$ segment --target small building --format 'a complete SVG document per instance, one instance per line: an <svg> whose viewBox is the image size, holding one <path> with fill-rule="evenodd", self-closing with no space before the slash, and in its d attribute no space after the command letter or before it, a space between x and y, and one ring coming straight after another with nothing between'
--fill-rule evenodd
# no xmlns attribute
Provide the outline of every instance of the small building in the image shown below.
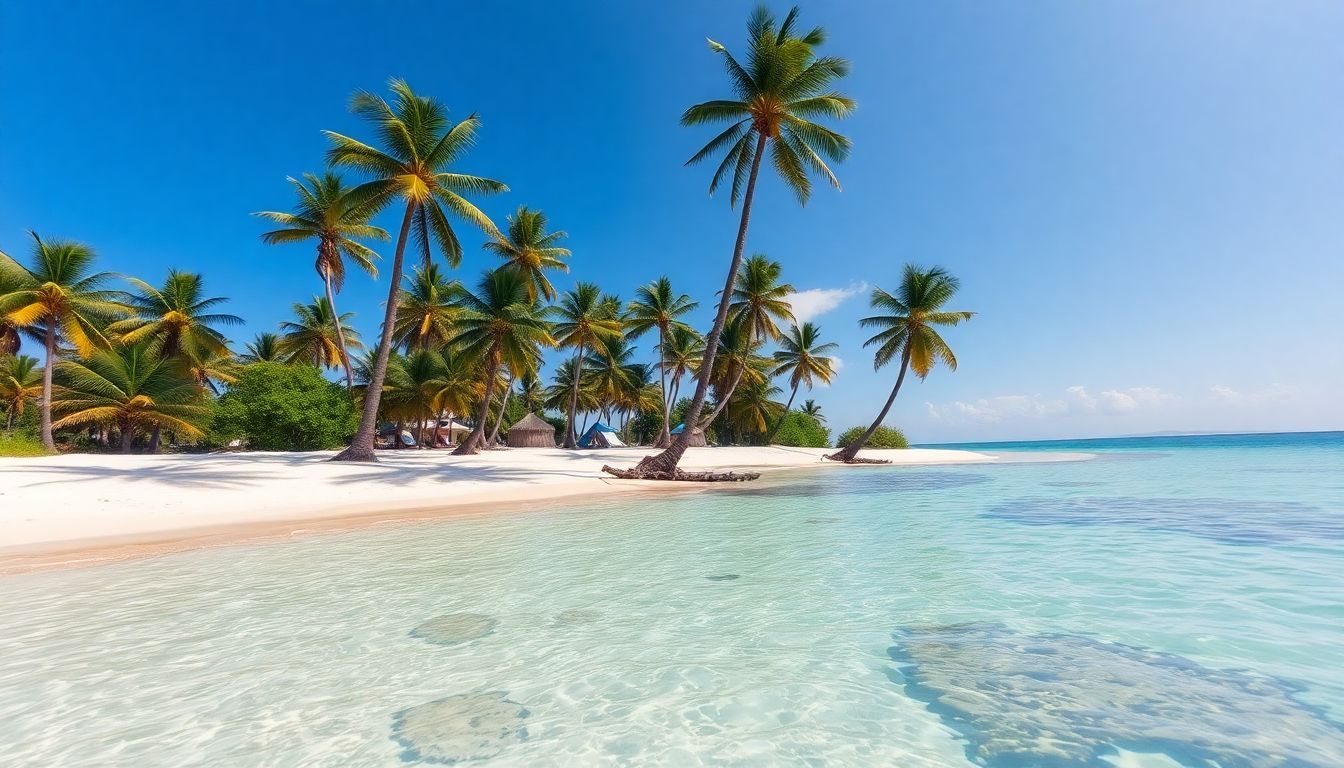
<svg viewBox="0 0 1344 768"><path fill-rule="evenodd" d="M703 431L693 431L688 442L690 447L707 447L707 440ZM673 436L680 435L686 428L684 422L670 431Z"/></svg>
<svg viewBox="0 0 1344 768"><path fill-rule="evenodd" d="M508 447L519 448L555 448L555 426L533 413L529 413L509 428L507 436Z"/></svg>
<svg viewBox="0 0 1344 768"><path fill-rule="evenodd" d="M580 439L578 443L581 448L602 448L625 447L618 434L617 430L601 422L597 422L588 429Z"/></svg>

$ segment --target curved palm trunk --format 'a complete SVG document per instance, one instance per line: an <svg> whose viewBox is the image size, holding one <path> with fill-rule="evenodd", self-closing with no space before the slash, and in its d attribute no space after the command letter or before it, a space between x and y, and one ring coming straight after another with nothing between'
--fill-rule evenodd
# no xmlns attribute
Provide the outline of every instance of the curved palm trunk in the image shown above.
<svg viewBox="0 0 1344 768"><path fill-rule="evenodd" d="M493 448L496 444L505 416L509 400L512 393L512 388L514 381L514 376L511 374L505 391L504 391L499 413L495 425L487 442L487 445Z"/></svg>
<svg viewBox="0 0 1344 768"><path fill-rule="evenodd" d="M585 359L584 352L585 347L581 343L575 357L573 369L573 379L571 387L570 402L567 417L566 437L562 447L568 449L574 449L578 447L577 443L578 437L575 431L574 426L577 410L579 387L583 365Z"/></svg>
<svg viewBox="0 0 1344 768"><path fill-rule="evenodd" d="M744 365L739 367L728 389L720 399L712 413L698 425L697 430L702 432L710 426L726 407L744 375L746 366Z"/></svg>
<svg viewBox="0 0 1344 768"><path fill-rule="evenodd" d="M353 375L342 324L334 302L334 293L329 270L323 268L323 279L326 297L332 312L336 334L340 347L339 351L347 385L347 392L353 391Z"/></svg>
<svg viewBox="0 0 1344 768"><path fill-rule="evenodd" d="M726 321L734 283L742 261L757 180L766 142L766 133L760 131L743 201L743 208L733 254L713 326L706 340L705 354L695 392L684 421L688 425L663 453L645 457L635 468L637 472L654 473L674 473L689 444L692 432L689 425L698 423L708 392L717 345Z"/></svg>
<svg viewBox="0 0 1344 768"><path fill-rule="evenodd" d="M374 439L377 415L390 354L397 295L401 280L405 247L415 209L415 202L408 202L395 251L381 336L373 370L366 388L360 424L350 446L333 457L332 461L377 461L374 452Z"/></svg>
<svg viewBox="0 0 1344 768"><path fill-rule="evenodd" d="M853 461L859 451L867 442L886 418L899 392L908 369L910 354L908 348L902 357L900 370L893 389L880 413L872 424L860 438L835 453L824 457L830 460L839 461L848 463Z"/></svg>
<svg viewBox="0 0 1344 768"><path fill-rule="evenodd" d="M799 388L799 384L795 383L792 389L790 397L786 404L786 406L779 418L771 429L766 437L765 444L769 445L771 440L773 439L784 421L790 413L791 406L795 398Z"/></svg>
<svg viewBox="0 0 1344 768"><path fill-rule="evenodd" d="M44 362L43 385L40 420L41 441L45 449L50 453L56 453L56 447L52 433L52 399L54 363L56 351L56 332L54 319L49 319L46 331L46 358Z"/></svg>
<svg viewBox="0 0 1344 768"><path fill-rule="evenodd" d="M473 455L479 453L480 447L484 440L485 427L488 420L490 403L493 395L494 385L498 372L499 363L495 360L497 349L492 349L489 356L490 361L487 368L484 394L472 432L453 453L453 455Z"/></svg>
<svg viewBox="0 0 1344 768"><path fill-rule="evenodd" d="M660 324L659 329L659 360L660 384L663 403L662 414L662 422L658 437L654 444L655 448L666 448L671 444L670 425L669 426L671 405L669 401L669 391L667 383L666 367L663 352L665 341L665 328Z"/></svg>

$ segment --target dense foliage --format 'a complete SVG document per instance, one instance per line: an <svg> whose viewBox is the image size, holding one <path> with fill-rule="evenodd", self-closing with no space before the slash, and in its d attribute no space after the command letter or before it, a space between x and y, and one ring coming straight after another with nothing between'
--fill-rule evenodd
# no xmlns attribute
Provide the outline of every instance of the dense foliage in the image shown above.
<svg viewBox="0 0 1344 768"><path fill-rule="evenodd" d="M901 430L889 427L878 426L863 447L875 449L905 449L910 447L907 439ZM845 448L863 435L867 428L860 426L856 426L842 432L836 439L836 447Z"/></svg>
<svg viewBox="0 0 1344 768"><path fill-rule="evenodd" d="M211 428L211 441L222 444L239 438L254 450L314 450L338 448L348 440L358 424L353 402L340 386L325 379L316 367L263 362L245 366L219 402L218 410Z"/></svg>
<svg viewBox="0 0 1344 768"><path fill-rule="evenodd" d="M772 444L799 447L826 447L830 445L830 432L812 416L798 411L794 411L785 415L775 433Z"/></svg>

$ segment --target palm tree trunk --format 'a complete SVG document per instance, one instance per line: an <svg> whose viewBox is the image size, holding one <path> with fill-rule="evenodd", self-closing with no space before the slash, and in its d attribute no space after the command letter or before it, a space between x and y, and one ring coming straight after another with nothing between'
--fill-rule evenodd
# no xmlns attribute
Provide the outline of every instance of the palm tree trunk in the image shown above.
<svg viewBox="0 0 1344 768"><path fill-rule="evenodd" d="M157 454L159 450L161 435L161 425L155 424L152 429L147 452L151 454Z"/></svg>
<svg viewBox="0 0 1344 768"><path fill-rule="evenodd" d="M345 376L348 392L353 391L353 375L342 324L337 310L334 303L334 293L329 270L323 268L323 279L326 297L332 312L333 321L340 349L340 354Z"/></svg>
<svg viewBox="0 0 1344 768"><path fill-rule="evenodd" d="M909 364L910 352L908 347L902 357L900 370L894 386L883 408L875 420L862 436L835 453L824 457L830 460L839 461L848 463L853 461L861 448L865 445L885 419L895 400L904 380Z"/></svg>
<svg viewBox="0 0 1344 768"><path fill-rule="evenodd" d="M577 448L578 436L575 431L574 424L577 409L579 388L584 359L584 345L581 344L575 357L573 368L573 380L571 386L570 402L568 412L566 437L562 447L568 449Z"/></svg>
<svg viewBox="0 0 1344 768"><path fill-rule="evenodd" d="M766 133L758 130L757 144L743 200L743 208L733 254L713 326L706 340L705 351L696 389L684 421L688 425L666 450L656 455L646 457L636 466L636 471L647 473L673 473L689 445L692 431L689 425L698 423L708 393L714 360L720 336L725 325L735 280L741 265L760 166L766 143Z"/></svg>
<svg viewBox="0 0 1344 768"><path fill-rule="evenodd" d="M790 413L791 406L795 398L799 388L799 384L795 383L792 389L790 397L784 410L775 424L766 437L765 444L769 445L784 421Z"/></svg>
<svg viewBox="0 0 1344 768"><path fill-rule="evenodd" d="M504 420L514 381L514 377L511 372L506 389L503 394L500 410L494 427L487 443L492 449L495 445Z"/></svg>
<svg viewBox="0 0 1344 768"><path fill-rule="evenodd" d="M473 455L479 453L480 445L484 439L485 426L488 420L490 402L493 394L495 380L497 376L499 364L495 359L497 353L497 349L491 349L488 362L484 394L473 431L453 453L453 455Z"/></svg>
<svg viewBox="0 0 1344 768"><path fill-rule="evenodd" d="M119 453L130 453L133 445L133 440L134 434L133 430L129 424L123 424L121 429Z"/></svg>
<svg viewBox="0 0 1344 768"><path fill-rule="evenodd" d="M744 375L746 365L741 365L738 369L728 389L720 399L714 410L706 420L698 427L698 431L703 431L708 428L726 407L731 397L734 393Z"/></svg>
<svg viewBox="0 0 1344 768"><path fill-rule="evenodd" d="M671 404L669 402L669 392L667 380L665 360L663 354L663 347L665 343L665 328L660 324L659 329L659 367L661 392L663 401L662 416L662 422L659 434L653 447L660 448L666 448L671 444L670 425L669 426Z"/></svg>
<svg viewBox="0 0 1344 768"><path fill-rule="evenodd" d="M360 425L350 445L334 457L332 461L377 461L374 452L374 438L377 416L391 349L396 302L401 280L405 247L416 206L415 202L408 202L395 251L393 264L389 280L390 284L380 340L373 370L366 387Z"/></svg>
<svg viewBox="0 0 1344 768"><path fill-rule="evenodd" d="M46 358L44 363L43 386L40 420L41 440L44 447L49 453L56 453L56 447L52 433L52 408L53 374L56 349L56 331L54 318L49 318L46 331Z"/></svg>

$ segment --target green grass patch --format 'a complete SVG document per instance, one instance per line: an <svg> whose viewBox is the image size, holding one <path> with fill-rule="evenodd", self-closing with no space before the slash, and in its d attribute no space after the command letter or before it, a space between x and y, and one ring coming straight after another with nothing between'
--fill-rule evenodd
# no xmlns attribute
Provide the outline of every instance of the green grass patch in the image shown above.
<svg viewBox="0 0 1344 768"><path fill-rule="evenodd" d="M0 432L0 457L21 457L44 456L48 453L37 438L22 434L6 435Z"/></svg>

